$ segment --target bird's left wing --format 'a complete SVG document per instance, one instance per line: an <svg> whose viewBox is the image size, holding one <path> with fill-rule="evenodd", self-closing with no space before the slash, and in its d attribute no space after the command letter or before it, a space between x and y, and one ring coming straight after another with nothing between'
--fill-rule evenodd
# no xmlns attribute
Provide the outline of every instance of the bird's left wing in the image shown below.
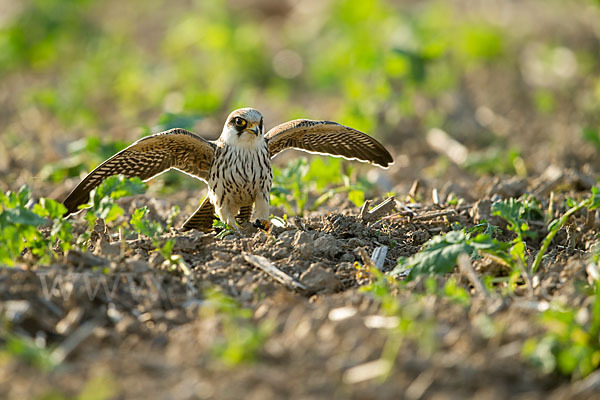
<svg viewBox="0 0 600 400"><path fill-rule="evenodd" d="M268 142L268 146L271 157L288 148L293 148L313 153L324 154L373 163L385 168L393 163L393 158L381 143L364 133L349 127L330 121L318 121L302 119L287 122L270 129L265 136Z"/></svg>
<svg viewBox="0 0 600 400"><path fill-rule="evenodd" d="M67 209L66 215L78 212L78 207L88 201L90 192L108 177L120 174L130 177L138 177L143 180L147 180L172 168L176 169L200 179L205 180L213 160L215 144L200 137L184 129L171 129L171 130L159 133L142 138L101 164L89 174L82 181L68 196L63 202Z"/></svg>

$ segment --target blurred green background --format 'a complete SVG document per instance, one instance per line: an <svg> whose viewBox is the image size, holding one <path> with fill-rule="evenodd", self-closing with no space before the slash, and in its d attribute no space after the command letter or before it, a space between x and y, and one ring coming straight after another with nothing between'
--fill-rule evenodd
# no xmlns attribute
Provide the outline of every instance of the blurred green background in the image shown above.
<svg viewBox="0 0 600 400"><path fill-rule="evenodd" d="M358 128L382 140L395 153L396 165L387 173L393 185L410 183L414 178L451 178L456 175L539 174L552 164L587 169L591 174L599 170L600 130L600 2L588 0L451 1L277 0L131 0L127 1L63 0L0 0L0 189L5 190L34 181L39 187L76 177L140 136L177 125L211 138L217 138L226 115L236 107L251 106L262 110L268 127L296 117L333 120ZM456 159L432 145L431 128L438 128L463 146L467 156Z"/></svg>

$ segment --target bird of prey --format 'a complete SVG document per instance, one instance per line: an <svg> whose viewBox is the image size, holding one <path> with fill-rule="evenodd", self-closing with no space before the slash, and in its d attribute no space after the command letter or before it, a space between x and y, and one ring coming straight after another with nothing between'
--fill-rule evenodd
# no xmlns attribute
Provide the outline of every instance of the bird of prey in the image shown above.
<svg viewBox="0 0 600 400"><path fill-rule="evenodd" d="M254 207L252 221L267 222L270 214L269 205L269 195L273 177L271 159L284 150L293 148L313 153L324 154L372 163L386 169L393 161L391 155L378 141L362 132L334 122L302 119L290 121L276 126L264 134L263 118L260 112L252 108L243 108L234 111L228 116L220 136L216 141L206 140L184 129L173 129L142 138L104 162L85 177L63 202L67 209L65 216L78 212L80 205L88 201L90 192L108 177L121 174L127 177L137 177L148 180L170 169L176 169L208 183L208 195L193 215L186 220L182 228L186 230L194 228L203 231L211 230L215 212L222 221L238 231L236 217L240 220L248 220Z"/></svg>

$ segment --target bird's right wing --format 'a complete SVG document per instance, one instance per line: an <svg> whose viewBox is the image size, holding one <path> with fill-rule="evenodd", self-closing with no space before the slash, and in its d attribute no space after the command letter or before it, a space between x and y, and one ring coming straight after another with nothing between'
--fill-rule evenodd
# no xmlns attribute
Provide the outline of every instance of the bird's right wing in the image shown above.
<svg viewBox="0 0 600 400"><path fill-rule="evenodd" d="M352 128L330 121L319 121L302 119L291 121L278 125L267 132L265 136L271 156L272 158L285 149L292 148L312 153L331 155L348 159L372 163L386 168L393 163L393 158L383 145L371 136Z"/></svg>
<svg viewBox="0 0 600 400"><path fill-rule="evenodd" d="M101 164L89 174L82 181L67 197L63 203L67 209L66 215L78 212L78 207L88 201L90 192L108 177L121 174L130 177L138 177L143 180L147 180L172 168L176 169L200 179L206 180L208 172L213 160L215 144L200 137L184 129L173 129L142 138Z"/></svg>

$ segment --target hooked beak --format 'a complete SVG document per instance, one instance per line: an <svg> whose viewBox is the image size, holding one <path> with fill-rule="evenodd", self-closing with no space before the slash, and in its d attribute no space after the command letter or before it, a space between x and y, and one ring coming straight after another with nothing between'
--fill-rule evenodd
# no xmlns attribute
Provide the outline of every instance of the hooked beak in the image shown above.
<svg viewBox="0 0 600 400"><path fill-rule="evenodd" d="M255 126L247 128L246 131L247 131L254 134L254 135L258 136L260 132L259 131L259 127L260 126L256 125Z"/></svg>

